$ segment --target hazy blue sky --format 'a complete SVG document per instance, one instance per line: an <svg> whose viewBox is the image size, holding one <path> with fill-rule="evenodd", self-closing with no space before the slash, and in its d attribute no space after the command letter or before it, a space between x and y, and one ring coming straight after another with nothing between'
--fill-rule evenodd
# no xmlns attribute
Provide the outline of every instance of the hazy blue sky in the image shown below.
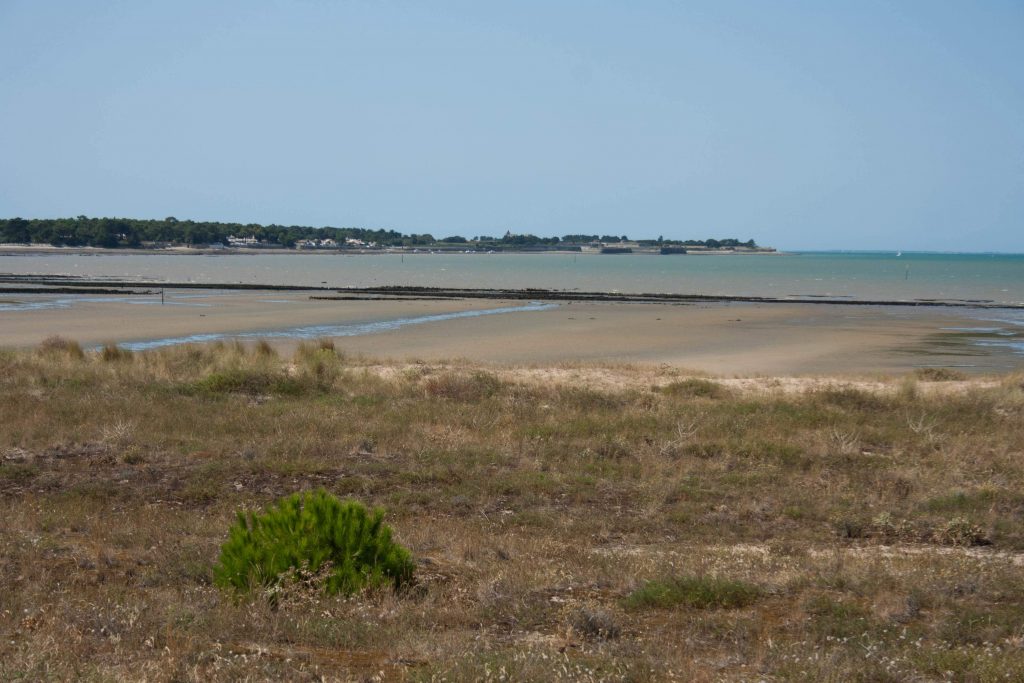
<svg viewBox="0 0 1024 683"><path fill-rule="evenodd" d="M735 236L787 248L878 248L1024 251L1024 3L971 0L960 2L397 2L188 2L61 2L0 0L0 216L49 217L84 214L316 225L383 227L435 235L528 232L545 235L586 232L675 237Z"/></svg>

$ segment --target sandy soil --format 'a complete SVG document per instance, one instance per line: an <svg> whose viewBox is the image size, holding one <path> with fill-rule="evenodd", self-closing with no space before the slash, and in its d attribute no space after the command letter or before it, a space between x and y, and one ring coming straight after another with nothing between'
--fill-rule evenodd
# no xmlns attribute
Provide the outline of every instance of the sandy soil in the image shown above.
<svg viewBox="0 0 1024 683"><path fill-rule="evenodd" d="M464 358L482 362L550 365L569 362L621 362L671 366L726 376L893 373L923 366L959 367L970 372L1003 372L1024 366L1023 358L994 348L980 357L978 348L935 347L934 336L944 327L965 326L965 320L954 311L811 304L722 304L682 305L599 303L565 303L549 310L464 318L409 326L390 331L341 339L338 346L354 354L397 360ZM0 346L27 347L51 335L66 336L86 345L211 334L248 333L312 325L341 325L519 305L523 302L482 300L314 301L304 293L272 292L174 292L168 294L168 305L159 306L153 296L102 301L80 298L64 309L0 310ZM73 300L69 297L0 294L0 302ZM285 340L275 343L286 351L298 342Z"/></svg>

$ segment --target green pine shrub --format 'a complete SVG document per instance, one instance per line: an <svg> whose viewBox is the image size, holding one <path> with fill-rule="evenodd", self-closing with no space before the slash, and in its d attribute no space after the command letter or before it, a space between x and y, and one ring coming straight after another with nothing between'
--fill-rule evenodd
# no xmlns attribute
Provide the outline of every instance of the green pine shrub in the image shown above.
<svg viewBox="0 0 1024 683"><path fill-rule="evenodd" d="M391 529L383 523L383 510L369 510L359 502L340 500L323 490L284 497L265 513L246 515L240 512L227 540L222 546L219 562L214 569L215 582L223 588L244 594L254 587L274 587L290 572L305 571L315 574L327 567L327 575L323 585L328 594L353 594L365 588L392 584L396 590L411 582L414 566L409 552L391 539Z"/></svg>

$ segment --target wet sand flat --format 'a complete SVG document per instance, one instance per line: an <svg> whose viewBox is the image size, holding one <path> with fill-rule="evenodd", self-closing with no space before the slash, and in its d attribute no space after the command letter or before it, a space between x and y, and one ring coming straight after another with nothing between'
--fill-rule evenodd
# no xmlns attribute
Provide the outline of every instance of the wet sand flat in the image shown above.
<svg viewBox="0 0 1024 683"><path fill-rule="evenodd" d="M439 326L428 325L344 340L344 349L385 358L436 360L456 357L485 362L546 364L578 361L660 363L722 375L791 375L852 374L901 372L924 366L960 367L967 372L1005 372L1024 366L1024 357L999 349L982 350L967 345L939 348L932 344L943 328L966 324L963 316L880 307L798 304L715 304L684 306L615 303L609 304L566 304L550 310L507 316L454 320Z"/></svg>
<svg viewBox="0 0 1024 683"><path fill-rule="evenodd" d="M961 313L950 310L807 304L683 304L561 303L545 310L441 320L339 339L338 346L352 353L378 358L435 360L459 358L496 363L555 363L581 361L661 363L723 375L801 375L898 372L921 366L950 366L976 372L1003 372L1024 366L1024 358L1004 350L952 345L936 346L933 339L945 328L976 324ZM0 299L37 303L71 302L65 307L0 311L0 347L29 347L52 335L66 336L86 346L112 342L139 342L196 335L250 335L307 326L342 326L520 306L525 302L497 300L312 300L303 292L173 292L163 307L153 298L5 296ZM287 351L299 341L278 337L271 342Z"/></svg>
<svg viewBox="0 0 1024 683"><path fill-rule="evenodd" d="M496 308L492 301L423 300L353 301L340 306L310 300L307 293L270 291L248 292L218 292L167 292L165 305L160 305L159 296L103 297L0 295L0 347L29 347L50 336L57 335L77 341L84 346L108 343L136 342L201 335L248 334L306 326L354 324ZM42 306L31 310L2 310L5 302Z"/></svg>

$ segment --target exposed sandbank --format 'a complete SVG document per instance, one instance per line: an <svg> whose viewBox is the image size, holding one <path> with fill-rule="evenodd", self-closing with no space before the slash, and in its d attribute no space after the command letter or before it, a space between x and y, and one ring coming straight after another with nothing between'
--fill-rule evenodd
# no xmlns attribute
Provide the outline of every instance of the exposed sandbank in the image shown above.
<svg viewBox="0 0 1024 683"><path fill-rule="evenodd" d="M0 296L0 304L11 302L49 307L25 310L20 309L0 310L0 346L15 347L33 346L48 336L58 335L73 339L84 345L146 341L195 335L244 334L306 326L351 324L495 308L500 304L489 301L454 301L404 300L351 302L344 306L333 306L309 299L308 295L291 292L199 292L172 292L165 295L166 305L160 305L160 295L119 297L24 295Z"/></svg>
<svg viewBox="0 0 1024 683"><path fill-rule="evenodd" d="M550 310L506 316L456 320L437 326L429 325L344 340L342 347L357 353L386 358L435 360L456 357L485 362L546 364L576 361L653 363L687 368L719 375L797 375L899 373L923 366L959 367L968 372L999 373L1024 366L1024 358L1002 349L982 349L964 344L936 345L935 336L942 337L942 328L965 324L963 317L859 306L820 306L804 304L711 304L684 306L649 304L585 304L566 304Z"/></svg>
<svg viewBox="0 0 1024 683"><path fill-rule="evenodd" d="M660 363L723 375L800 375L903 372L920 366L953 366L969 372L1002 373L1024 366L1024 358L1005 349L973 347L966 343L936 343L943 329L978 323L948 309L909 310L886 307L800 304L711 303L687 305L566 302L552 309L432 322L339 340L339 346L351 353L398 360L461 358L494 363L555 363L573 361ZM522 305L522 300L391 300L329 301L311 300L306 292L177 292L167 295L167 305L158 305L158 297L81 297L35 296L2 297L25 302L72 301L68 307L33 310L0 310L0 347L28 347L53 334L69 337L84 345L206 335L248 334L315 325L348 325ZM272 343L286 349L298 341L282 339Z"/></svg>

